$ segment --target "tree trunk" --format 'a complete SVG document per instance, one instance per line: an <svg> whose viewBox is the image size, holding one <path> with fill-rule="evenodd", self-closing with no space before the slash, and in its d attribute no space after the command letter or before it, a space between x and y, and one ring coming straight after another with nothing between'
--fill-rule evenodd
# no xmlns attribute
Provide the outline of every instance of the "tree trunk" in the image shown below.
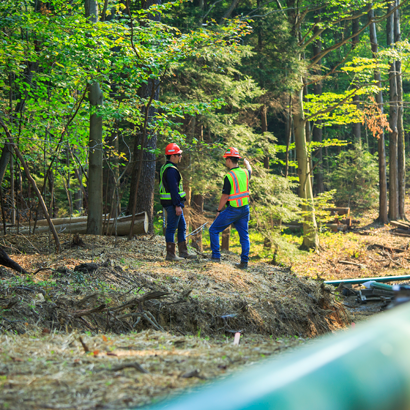
<svg viewBox="0 0 410 410"><path fill-rule="evenodd" d="M398 112L397 99L398 99L397 90L396 66L394 61L392 61L389 70L389 81L390 101L389 124L391 129L389 143L389 218L396 221L399 217L399 205L398 201L399 197L398 186ZM387 46L392 47L394 42L394 12L387 20L386 30L387 40ZM390 12L393 8L393 4L389 3L388 8Z"/></svg>
<svg viewBox="0 0 410 410"><path fill-rule="evenodd" d="M265 103L262 107L261 112L261 123L262 135L264 135L267 131L268 130L267 125L267 107ZM268 155L264 157L264 167L265 169L269 169L269 161L270 159Z"/></svg>
<svg viewBox="0 0 410 410"><path fill-rule="evenodd" d="M147 114L147 122L144 127L145 129L137 133L134 144L133 157L135 163L131 173L130 193L128 207L128 212L134 213L146 211L149 219L149 232L153 233L153 214L156 164L156 158L154 152L156 148L157 140L157 134L150 132L148 133L147 127L153 122L157 110L151 104L153 100L159 100L159 81L149 79L148 84L141 86L141 96L150 101ZM160 5L162 0L149 0L143 3L143 8L147 9L152 5L156 4ZM154 16L150 15L150 19L154 21L160 21L160 16L158 13Z"/></svg>
<svg viewBox="0 0 410 410"><path fill-rule="evenodd" d="M379 215L378 220L382 223L388 223L387 198L387 186L385 142L384 131L382 131L378 140L378 152L379 174ZM373 22L369 27L370 35L370 39L373 58L376 59L378 51L376 24ZM383 111L383 95L381 90L376 94L376 101L382 113ZM379 71L375 70L374 75L377 85L381 88L381 75ZM374 20L374 11L370 10L368 14L369 20Z"/></svg>
<svg viewBox="0 0 410 410"><path fill-rule="evenodd" d="M192 197L192 208L194 215L192 219L192 226L193 230L199 228L202 224L202 218L204 202L204 196L200 194L194 194ZM202 236L202 231L196 234L192 235L191 244L194 248L201 252L203 251Z"/></svg>
<svg viewBox="0 0 410 410"><path fill-rule="evenodd" d="M232 2L229 8L224 15L221 20L220 24L222 24L224 19L230 18L231 15L234 10L238 4L239 2L239 0L232 0Z"/></svg>
<svg viewBox="0 0 410 410"><path fill-rule="evenodd" d="M303 86L301 81L300 91L297 96L298 105L295 108L293 116L294 120L294 126L296 153L298 165L299 189L299 197L305 201L303 208L305 215L305 220L303 224L303 232L304 236L303 241L303 247L308 249L313 248L318 249L319 243L314 208L314 202L310 174L310 163L308 155L306 140L304 115L303 106Z"/></svg>
<svg viewBox="0 0 410 410"><path fill-rule="evenodd" d="M361 145L361 123L353 123L353 132L354 140L360 147ZM360 28L360 20L361 19L357 18L353 20L352 21L352 35L358 32ZM352 38L352 49L355 49L357 45L359 42L359 36L357 35ZM359 109L360 103L360 97L356 95L353 98L353 102L356 106L356 109ZM360 11L359 11L354 14L360 13Z"/></svg>
<svg viewBox="0 0 410 410"><path fill-rule="evenodd" d="M221 250L224 251L228 252L229 250L229 246L231 229L231 225L230 224L222 233L222 239L221 246Z"/></svg>
<svg viewBox="0 0 410 410"><path fill-rule="evenodd" d="M402 72L402 64L400 59L395 62L397 87L398 107L398 118L397 122L398 134L398 175L399 213L400 219L406 219L405 212L405 186L406 182L405 159L405 140L403 120L403 95ZM398 7L394 14L394 39L395 43L401 41L400 14L399 8ZM396 0L395 5L400 6L400 0Z"/></svg>
<svg viewBox="0 0 410 410"><path fill-rule="evenodd" d="M11 151L11 150L7 141L4 145L0 159L0 185L2 185L4 176L8 165L10 163Z"/></svg>
<svg viewBox="0 0 410 410"><path fill-rule="evenodd" d="M315 188L316 193L324 193L323 163L323 150L321 147L317 149L316 158L317 162L314 183L315 181ZM321 143L323 142L322 121L318 121L314 123L313 130L313 141ZM322 42L320 37L313 43L313 50L314 58L321 53L322 47ZM320 80L314 84L314 94L318 96L322 94L322 81ZM317 76L322 76L321 64L321 60L319 60L315 72ZM315 34L319 32L319 27L315 27L314 32ZM319 22L320 18L319 17L315 19L315 22Z"/></svg>
<svg viewBox="0 0 410 410"><path fill-rule="evenodd" d="M97 113L93 112L90 117L89 157L89 161L88 182L87 186L88 190L88 213L87 234L102 235L102 208L103 176L102 172L103 166L103 158L102 127L103 123L102 118ZM97 110L102 105L103 99L102 92L98 83L94 82L88 86L90 106L92 111ZM87 18L90 18L90 22L94 23L98 22L98 4L96 0L85 0L85 14Z"/></svg>
<svg viewBox="0 0 410 410"><path fill-rule="evenodd" d="M25 161L20 152L15 144L13 139L7 127L0 118L0 125L4 130L6 134L8 140L11 146L14 150L20 162L23 167L30 185L31 184L37 195L44 214L47 220L49 225L49 229L50 229L54 237L56 246L56 251L58 252L62 251L57 233L48 213L47 208L44 201L42 196L37 186L35 181L30 174L29 169Z"/></svg>
<svg viewBox="0 0 410 410"><path fill-rule="evenodd" d="M288 108L286 112L286 148L285 177L288 177L289 173L289 149L291 141L292 133L292 96L293 95L289 94L289 104Z"/></svg>
<svg viewBox="0 0 410 410"><path fill-rule="evenodd" d="M15 183L14 166L14 162L13 164L14 159L12 155L10 158L10 191L11 211L11 224L14 225L16 224L16 212L15 193Z"/></svg>

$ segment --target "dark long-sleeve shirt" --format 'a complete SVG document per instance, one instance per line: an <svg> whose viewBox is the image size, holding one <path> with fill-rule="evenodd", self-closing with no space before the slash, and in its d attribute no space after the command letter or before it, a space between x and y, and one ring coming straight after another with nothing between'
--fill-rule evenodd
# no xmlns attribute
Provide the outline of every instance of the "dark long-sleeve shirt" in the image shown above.
<svg viewBox="0 0 410 410"><path fill-rule="evenodd" d="M171 200L160 200L163 207L171 206L172 205L176 207L179 206L183 208L184 204L185 198L181 198L179 194L179 185L181 178L179 173L176 169L172 168L167 168L163 175L163 183L165 190L171 194ZM165 163L172 163L170 160ZM172 164L176 167L178 165Z"/></svg>

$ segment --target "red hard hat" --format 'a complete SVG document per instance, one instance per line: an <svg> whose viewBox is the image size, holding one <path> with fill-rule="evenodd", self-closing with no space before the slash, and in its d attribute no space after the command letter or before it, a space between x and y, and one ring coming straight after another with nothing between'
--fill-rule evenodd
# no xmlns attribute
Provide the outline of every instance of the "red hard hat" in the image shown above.
<svg viewBox="0 0 410 410"><path fill-rule="evenodd" d="M231 157L241 158L241 155L240 157L239 152L236 148L232 147L229 147L223 156L224 158Z"/></svg>
<svg viewBox="0 0 410 410"><path fill-rule="evenodd" d="M174 143L171 143L167 145L165 149L165 155L174 155L179 154L183 152L179 147L178 145Z"/></svg>

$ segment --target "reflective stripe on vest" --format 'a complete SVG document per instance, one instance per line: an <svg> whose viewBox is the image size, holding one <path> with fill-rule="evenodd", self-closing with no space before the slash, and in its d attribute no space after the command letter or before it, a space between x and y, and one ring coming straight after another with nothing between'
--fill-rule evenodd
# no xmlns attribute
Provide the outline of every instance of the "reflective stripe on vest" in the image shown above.
<svg viewBox="0 0 410 410"><path fill-rule="evenodd" d="M160 198L162 200L171 200L171 193L167 192L166 191L162 181L165 170L169 168L173 168L177 170L180 176L180 180L178 189L179 191L178 193L181 198L184 198L187 194L183 191L183 187L182 176L179 171L178 168L171 163L167 163L169 164L165 164L161 167L160 174L160 182L159 186Z"/></svg>
<svg viewBox="0 0 410 410"><path fill-rule="evenodd" d="M228 200L231 206L235 207L239 207L244 206L249 204L249 179L248 172L240 168L236 168L230 171L227 176L230 181L231 185L231 191Z"/></svg>

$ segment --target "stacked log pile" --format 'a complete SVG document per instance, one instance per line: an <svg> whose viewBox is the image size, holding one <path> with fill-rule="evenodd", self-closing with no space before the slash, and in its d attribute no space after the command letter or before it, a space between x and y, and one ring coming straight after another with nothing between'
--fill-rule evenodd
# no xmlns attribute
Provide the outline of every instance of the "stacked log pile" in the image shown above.
<svg viewBox="0 0 410 410"><path fill-rule="evenodd" d="M391 233L397 236L410 237L410 224L409 222L401 221L391 221L391 225L395 227L397 227Z"/></svg>

